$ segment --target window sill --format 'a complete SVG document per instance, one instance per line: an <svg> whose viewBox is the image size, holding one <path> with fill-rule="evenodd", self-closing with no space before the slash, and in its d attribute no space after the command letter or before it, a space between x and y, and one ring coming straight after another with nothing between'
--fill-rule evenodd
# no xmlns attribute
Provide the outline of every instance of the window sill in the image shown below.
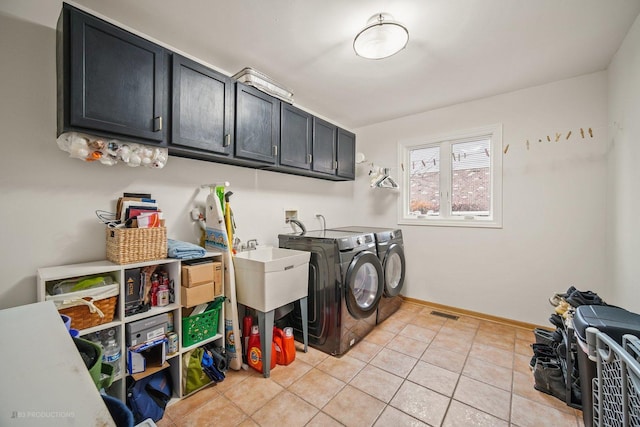
<svg viewBox="0 0 640 427"><path fill-rule="evenodd" d="M440 218L428 217L424 218L406 217L398 220L398 224L403 225L428 226L455 227L486 228L493 228L502 229L502 222L495 219L480 219L476 218L472 219L458 218Z"/></svg>

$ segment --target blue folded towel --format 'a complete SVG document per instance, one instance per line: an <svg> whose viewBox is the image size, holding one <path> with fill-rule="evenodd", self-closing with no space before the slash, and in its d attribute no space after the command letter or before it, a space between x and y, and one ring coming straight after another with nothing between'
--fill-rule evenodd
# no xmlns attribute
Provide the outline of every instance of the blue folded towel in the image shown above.
<svg viewBox="0 0 640 427"><path fill-rule="evenodd" d="M167 239L168 255L170 258L187 259L199 258L206 255L205 249L199 246L192 243L175 240L171 239Z"/></svg>

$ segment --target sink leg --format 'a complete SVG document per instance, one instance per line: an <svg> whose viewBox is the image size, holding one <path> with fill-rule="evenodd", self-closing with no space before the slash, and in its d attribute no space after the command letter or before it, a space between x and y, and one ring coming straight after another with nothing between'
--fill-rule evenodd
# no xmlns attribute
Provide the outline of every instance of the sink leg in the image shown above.
<svg viewBox="0 0 640 427"><path fill-rule="evenodd" d="M256 310L258 322L260 337L263 371L264 378L270 378L270 366L272 354L271 355L273 335L274 314L273 310L266 313Z"/></svg>
<svg viewBox="0 0 640 427"><path fill-rule="evenodd" d="M300 307L302 320L303 338L304 348L304 352L307 353L308 349L308 313L307 296L299 300Z"/></svg>

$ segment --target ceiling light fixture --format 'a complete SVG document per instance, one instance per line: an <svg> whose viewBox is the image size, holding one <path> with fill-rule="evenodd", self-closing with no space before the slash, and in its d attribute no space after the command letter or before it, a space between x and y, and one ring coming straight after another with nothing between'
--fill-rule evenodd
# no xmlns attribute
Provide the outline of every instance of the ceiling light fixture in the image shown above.
<svg viewBox="0 0 640 427"><path fill-rule="evenodd" d="M393 20L393 16L386 13L379 13L374 15L367 21L367 25L357 34L354 40L353 45L354 50L357 55L369 59L381 59L389 57L404 49L407 44L409 38L408 29L401 24Z"/></svg>

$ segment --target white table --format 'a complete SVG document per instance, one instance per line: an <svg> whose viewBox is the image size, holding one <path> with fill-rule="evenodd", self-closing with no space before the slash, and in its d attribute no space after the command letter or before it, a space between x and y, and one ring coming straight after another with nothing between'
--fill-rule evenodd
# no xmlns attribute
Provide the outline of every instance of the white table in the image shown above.
<svg viewBox="0 0 640 427"><path fill-rule="evenodd" d="M75 345L52 302L41 302L22 306L0 310L0 324L2 328L2 349L0 353L0 426L52 426L56 425L73 426L111 426L115 425Z"/></svg>

